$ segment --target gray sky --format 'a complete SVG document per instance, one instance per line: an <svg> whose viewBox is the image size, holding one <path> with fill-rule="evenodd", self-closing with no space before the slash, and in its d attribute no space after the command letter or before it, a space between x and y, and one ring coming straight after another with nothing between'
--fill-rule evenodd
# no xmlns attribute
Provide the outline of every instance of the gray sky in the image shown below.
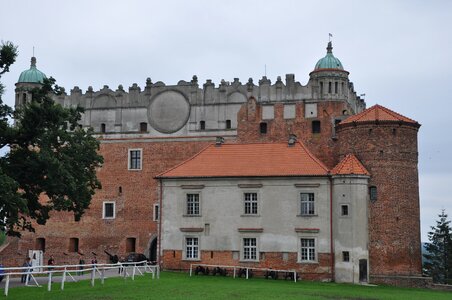
<svg viewBox="0 0 452 300"><path fill-rule="evenodd" d="M333 34L333 51L349 72L358 94L365 93L368 107L378 103L422 123L419 134L419 156L422 240L427 242L427 232L444 207L452 218L452 161L451 157L452 139L450 131L452 82L452 1L263 1L131 1L99 1L1 0L0 40L13 42L19 46L19 56L10 73L4 74L1 80L7 87L3 100L13 107L14 95L14 84L23 70L28 69L34 45L38 69L57 79L59 85L65 87L67 92L76 85L85 91L90 86L97 90L108 84L112 89L123 83L125 89L135 83L143 87L147 77L170 84L175 84L181 79L189 81L195 73L201 83L210 78L218 85L221 79L231 81L238 76L243 83L251 76L256 83L264 74L266 64L268 77L274 82L277 76L294 73L297 81L306 84L317 60L324 56L329 33Z"/></svg>

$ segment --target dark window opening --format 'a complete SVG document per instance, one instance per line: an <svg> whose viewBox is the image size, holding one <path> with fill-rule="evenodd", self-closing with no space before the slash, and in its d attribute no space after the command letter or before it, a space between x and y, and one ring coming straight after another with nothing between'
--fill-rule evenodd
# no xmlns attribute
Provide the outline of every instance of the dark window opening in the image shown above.
<svg viewBox="0 0 452 300"><path fill-rule="evenodd" d="M267 123L263 122L261 123L260 124L260 133L262 134L266 134L267 132Z"/></svg>
<svg viewBox="0 0 452 300"><path fill-rule="evenodd" d="M26 92L25 94L24 92L22 95L22 104L26 104L27 96Z"/></svg>
<svg viewBox="0 0 452 300"><path fill-rule="evenodd" d="M342 254L344 263L345 262L349 262L350 260L350 255L349 251L343 251Z"/></svg>
<svg viewBox="0 0 452 300"><path fill-rule="evenodd" d="M343 95L344 93L344 83L341 83L341 91Z"/></svg>
<svg viewBox="0 0 452 300"><path fill-rule="evenodd" d="M320 82L320 94L323 95L323 82Z"/></svg>
<svg viewBox="0 0 452 300"><path fill-rule="evenodd" d="M123 194L122 193L122 186L119 186L118 191L119 195Z"/></svg>
<svg viewBox="0 0 452 300"><path fill-rule="evenodd" d="M341 205L341 215L344 216L348 216L349 214L348 207L349 209L348 205Z"/></svg>
<svg viewBox="0 0 452 300"><path fill-rule="evenodd" d="M78 252L79 250L79 239L77 238L70 238L69 245L69 252Z"/></svg>
<svg viewBox="0 0 452 300"><path fill-rule="evenodd" d="M41 251L45 252L45 238L37 238L35 244L35 248L38 250L43 250Z"/></svg>
<svg viewBox="0 0 452 300"><path fill-rule="evenodd" d="M328 93L332 93L332 82L329 82L328 87Z"/></svg>
<svg viewBox="0 0 452 300"><path fill-rule="evenodd" d="M108 202L110 203L104 203L104 218L114 218L114 203Z"/></svg>
<svg viewBox="0 0 452 300"><path fill-rule="evenodd" d="M205 130L205 121L200 121L200 130Z"/></svg>
<svg viewBox="0 0 452 300"><path fill-rule="evenodd" d="M226 120L226 129L231 129L231 120Z"/></svg>
<svg viewBox="0 0 452 300"><path fill-rule="evenodd" d="M103 123L101 125L101 133L105 133L106 131L106 125L107 124Z"/></svg>
<svg viewBox="0 0 452 300"><path fill-rule="evenodd" d="M337 95L338 91L338 82L335 82L335 92Z"/></svg>
<svg viewBox="0 0 452 300"><path fill-rule="evenodd" d="M372 201L376 201L377 199L377 187L373 186L369 187L370 200Z"/></svg>
<svg viewBox="0 0 452 300"><path fill-rule="evenodd" d="M135 252L136 248L135 245L136 247L136 238L127 238L126 243L126 252Z"/></svg>
<svg viewBox="0 0 452 300"><path fill-rule="evenodd" d="M321 131L321 122L317 120L313 121L312 122L312 133L317 134L315 133L320 133Z"/></svg>
<svg viewBox="0 0 452 300"><path fill-rule="evenodd" d="M157 204L155 205L154 206L154 214L153 219L154 221L158 221L159 219L159 205Z"/></svg>
<svg viewBox="0 0 452 300"><path fill-rule="evenodd" d="M147 132L147 123L145 122L141 122L140 125L140 132Z"/></svg>

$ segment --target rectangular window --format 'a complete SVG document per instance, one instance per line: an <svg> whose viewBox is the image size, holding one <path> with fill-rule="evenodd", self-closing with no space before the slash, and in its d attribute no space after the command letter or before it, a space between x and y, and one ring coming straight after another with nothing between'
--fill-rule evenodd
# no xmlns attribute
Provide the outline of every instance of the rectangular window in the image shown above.
<svg viewBox="0 0 452 300"><path fill-rule="evenodd" d="M258 212L258 206L257 197L257 193L245 193L244 196L244 214L249 215L256 215Z"/></svg>
<svg viewBox="0 0 452 300"><path fill-rule="evenodd" d="M313 121L312 122L312 132L313 134L320 133L321 131L321 122L317 120Z"/></svg>
<svg viewBox="0 0 452 300"><path fill-rule="evenodd" d="M126 252L135 252L136 246L136 238L127 238L126 241Z"/></svg>
<svg viewBox="0 0 452 300"><path fill-rule="evenodd" d="M266 134L267 132L267 123L263 122L261 122L259 127L261 128L259 129L261 134Z"/></svg>
<svg viewBox="0 0 452 300"><path fill-rule="evenodd" d="M348 205L341 205L341 216L348 216L349 214L349 209Z"/></svg>
<svg viewBox="0 0 452 300"><path fill-rule="evenodd" d="M185 207L187 208L186 213L188 215L200 215L200 211L199 194L187 194L186 203L187 206Z"/></svg>
<svg viewBox="0 0 452 300"><path fill-rule="evenodd" d="M376 201L377 199L377 187L373 186L369 187L370 200L372 201Z"/></svg>
<svg viewBox="0 0 452 300"><path fill-rule="evenodd" d="M153 217L153 221L158 221L159 219L159 213L160 215L159 208L159 204L154 204Z"/></svg>
<svg viewBox="0 0 452 300"><path fill-rule="evenodd" d="M35 242L35 248L38 250L43 250L41 251L45 252L45 238L37 238Z"/></svg>
<svg viewBox="0 0 452 300"><path fill-rule="evenodd" d="M313 215L315 214L314 197L314 193L302 193L300 194L301 204L301 209L300 214L303 215Z"/></svg>
<svg viewBox="0 0 452 300"><path fill-rule="evenodd" d="M185 258L188 259L198 259L199 257L199 242L197 237L187 237L186 240L185 254L186 254Z"/></svg>
<svg viewBox="0 0 452 300"><path fill-rule="evenodd" d="M140 125L140 132L147 132L147 123L145 122L141 122Z"/></svg>
<svg viewBox="0 0 452 300"><path fill-rule="evenodd" d="M309 238L302 238L301 241L301 261L314 261L316 260L315 247L315 239Z"/></svg>
<svg viewBox="0 0 452 300"><path fill-rule="evenodd" d="M231 120L226 120L226 129L231 129Z"/></svg>
<svg viewBox="0 0 452 300"><path fill-rule="evenodd" d="M70 238L69 245L69 252L78 252L79 250L79 239L77 238Z"/></svg>
<svg viewBox="0 0 452 300"><path fill-rule="evenodd" d="M243 241L243 259L246 260L253 260L253 261L257 260L257 243L256 238L244 238Z"/></svg>
<svg viewBox="0 0 452 300"><path fill-rule="evenodd" d="M114 219L115 217L115 202L108 201L104 201L106 202L103 202L103 219Z"/></svg>
<svg viewBox="0 0 452 300"><path fill-rule="evenodd" d="M142 166L142 162L141 158L142 154L142 150L140 149L129 149L129 166L128 164L129 170L141 170Z"/></svg>
<svg viewBox="0 0 452 300"><path fill-rule="evenodd" d="M343 258L343 262L349 262L350 260L350 255L349 251L343 251L342 254Z"/></svg>

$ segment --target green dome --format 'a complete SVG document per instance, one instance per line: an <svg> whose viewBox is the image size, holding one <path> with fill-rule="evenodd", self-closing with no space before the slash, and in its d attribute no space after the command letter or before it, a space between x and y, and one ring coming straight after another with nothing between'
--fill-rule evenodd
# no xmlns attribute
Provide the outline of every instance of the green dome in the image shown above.
<svg viewBox="0 0 452 300"><path fill-rule="evenodd" d="M20 75L19 80L18 78L18 83L43 83L43 80L47 78L45 74L36 68L36 58L32 56L31 60L31 64L30 69L23 71Z"/></svg>
<svg viewBox="0 0 452 300"><path fill-rule="evenodd" d="M331 42L328 43L328 44L326 56L320 59L317 63L315 67L315 70L322 69L337 69L344 70L342 64L339 59L334 56L332 52L333 47Z"/></svg>

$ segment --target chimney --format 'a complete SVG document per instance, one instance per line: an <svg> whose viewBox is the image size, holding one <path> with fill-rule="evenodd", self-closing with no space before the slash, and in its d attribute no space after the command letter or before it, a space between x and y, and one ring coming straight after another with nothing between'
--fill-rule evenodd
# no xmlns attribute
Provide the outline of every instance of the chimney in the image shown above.
<svg viewBox="0 0 452 300"><path fill-rule="evenodd" d="M289 137L288 141L288 145L289 147L293 147L297 141L297 136L294 134L290 134Z"/></svg>
<svg viewBox="0 0 452 300"><path fill-rule="evenodd" d="M216 139L216 144L215 142L216 147L220 147L224 142L224 138L220 136L217 136Z"/></svg>

